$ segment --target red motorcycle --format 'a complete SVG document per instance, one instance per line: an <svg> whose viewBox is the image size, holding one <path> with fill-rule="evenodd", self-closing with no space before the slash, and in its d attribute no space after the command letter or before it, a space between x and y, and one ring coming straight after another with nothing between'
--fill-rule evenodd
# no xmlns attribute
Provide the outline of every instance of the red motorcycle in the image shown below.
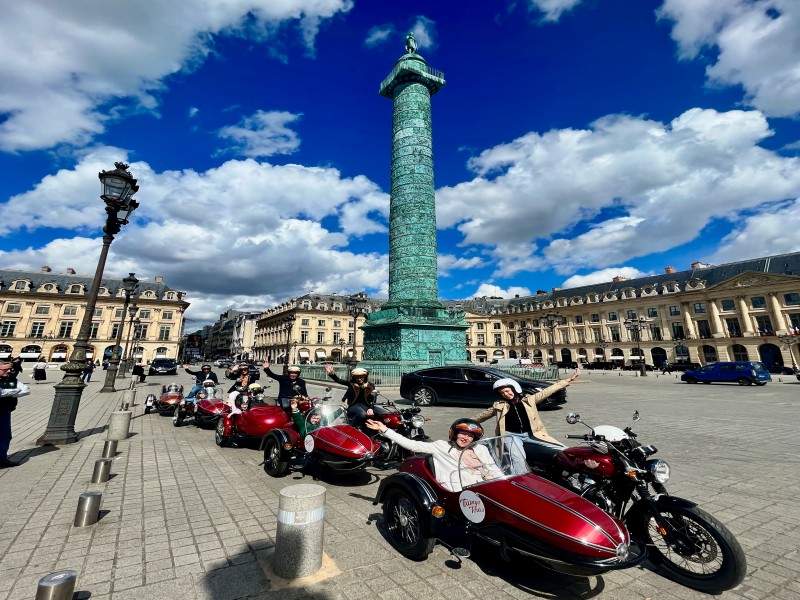
<svg viewBox="0 0 800 600"><path fill-rule="evenodd" d="M205 398L196 402L194 408L194 424L201 428L215 427L220 417L230 412L230 406L218 398Z"/></svg>
<svg viewBox="0 0 800 600"><path fill-rule="evenodd" d="M274 404L267 404L262 396L251 397L246 394L239 394L236 400L237 410L229 409L221 409L217 421L215 432L215 441L218 446L245 445L258 443L273 429L286 427L290 425L291 421L285 410Z"/></svg>
<svg viewBox="0 0 800 600"><path fill-rule="evenodd" d="M584 441L585 445L568 448L528 440L524 443L527 461L532 470L587 499L626 524L634 541L646 547L648 559L660 574L681 584L706 593L717 594L741 584L746 572L746 558L736 538L722 523L690 501L668 494L664 484L670 479L671 467L663 460L651 458L658 450L653 446L640 444L630 426L623 429L607 425L592 428L581 420L580 415L571 412L565 419L571 424L581 423L591 430L588 434L566 436ZM632 418L634 423L640 419L637 410Z"/></svg>
<svg viewBox="0 0 800 600"><path fill-rule="evenodd" d="M305 412L302 422L283 427L273 429L265 438L262 445L264 452L264 471L272 477L280 477L285 475L292 469L324 467L336 472L350 472L362 469L371 463L381 446L380 442L374 439L347 423L346 409L340 405L322 405L316 406L316 402L311 401L314 406ZM299 409L302 415L307 405L300 404Z"/></svg>
<svg viewBox="0 0 800 600"><path fill-rule="evenodd" d="M469 448L481 463L468 465L462 459L468 452L462 452L458 468L445 483L438 480L431 456L415 456L403 462L399 472L382 480L375 501L383 504L383 519L388 540L401 554L413 560L425 560L437 542L449 547L456 557L469 557L469 549L451 545L452 540L461 540L468 546L477 539L495 547L501 557L509 559L512 552L557 572L587 576L635 565L644 558L644 549L631 542L628 531L620 521L578 495L529 471L519 436L508 435L479 440Z"/></svg>
<svg viewBox="0 0 800 600"><path fill-rule="evenodd" d="M144 408L144 413L147 414L154 410L163 416L166 415L173 415L176 408L183 399L183 386L179 384L170 384L162 386L162 394L158 397L154 394L149 394L146 398Z"/></svg>
<svg viewBox="0 0 800 600"><path fill-rule="evenodd" d="M382 422L389 428L412 440L426 441L430 439L425 433L424 428L425 418L420 414L421 408L417 406L405 408L398 408L392 401L388 400L383 404L372 404L373 414L372 419ZM381 440L381 449L377 457L378 461L387 466L394 464L409 457L411 453L389 440Z"/></svg>

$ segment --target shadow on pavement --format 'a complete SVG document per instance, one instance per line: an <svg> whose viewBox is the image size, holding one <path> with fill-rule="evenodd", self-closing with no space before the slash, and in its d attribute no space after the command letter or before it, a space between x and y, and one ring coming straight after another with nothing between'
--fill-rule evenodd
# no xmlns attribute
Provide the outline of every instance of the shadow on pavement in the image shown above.
<svg viewBox="0 0 800 600"><path fill-rule="evenodd" d="M80 440L95 434L100 433L106 430L107 426L104 425L77 432L78 439Z"/></svg>
<svg viewBox="0 0 800 600"><path fill-rule="evenodd" d="M50 453L51 452L60 450L57 446L51 445L46 445L42 446L38 446L31 449L21 450L14 453L9 456L9 459L20 464L24 464L29 460L38 456Z"/></svg>

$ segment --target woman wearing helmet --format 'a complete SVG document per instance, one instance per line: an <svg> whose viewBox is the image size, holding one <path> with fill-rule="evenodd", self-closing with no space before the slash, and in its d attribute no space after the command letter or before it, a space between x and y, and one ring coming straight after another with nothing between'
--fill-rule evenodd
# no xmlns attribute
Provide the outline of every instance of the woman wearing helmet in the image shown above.
<svg viewBox="0 0 800 600"><path fill-rule="evenodd" d="M249 384L248 389L249 395L252 403L257 403L259 404L263 402L263 387L258 383L254 382L254 383Z"/></svg>
<svg viewBox="0 0 800 600"><path fill-rule="evenodd" d="M360 427L368 417L374 415L372 407L375 400L375 389L373 384L368 381L368 370L357 366L351 370L349 382L337 376L332 365L325 365L325 370L329 377L338 384L348 386L341 401L347 405L348 420L352 426Z"/></svg>
<svg viewBox="0 0 800 600"><path fill-rule="evenodd" d="M365 421L367 427L380 433L403 448L416 453L432 455L436 479L445 488L454 492L460 491L463 485L469 485L502 477L503 473L494 461L487 448L482 445L472 445L483 437L484 429L476 420L464 418L455 421L450 427L448 440L439 440L432 442L426 442L411 440L390 429L383 423L372 420Z"/></svg>
<svg viewBox="0 0 800 600"><path fill-rule="evenodd" d="M496 380L493 387L498 399L491 406L474 417L477 422L483 422L496 416L496 424L495 435L499 436L508 433L517 433L555 444L560 444L556 439L549 435L539 414L537 407L537 403L566 387L579 376L576 370L570 377L553 384L534 394L523 395L520 384L515 379L507 378Z"/></svg>

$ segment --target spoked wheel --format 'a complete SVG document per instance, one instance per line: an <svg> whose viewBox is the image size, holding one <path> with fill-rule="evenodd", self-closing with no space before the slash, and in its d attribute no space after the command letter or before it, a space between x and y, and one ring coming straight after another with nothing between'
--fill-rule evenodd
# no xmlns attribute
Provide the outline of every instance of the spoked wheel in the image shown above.
<svg viewBox="0 0 800 600"><path fill-rule="evenodd" d="M706 593L717 594L730 589L741 583L746 573L746 559L741 547L733 535L725 526L712 516L695 506L678 506L674 505L659 511L659 522L651 515L646 515L643 531L648 548L648 558L664 576L686 586Z"/></svg>
<svg viewBox="0 0 800 600"><path fill-rule="evenodd" d="M415 405L420 406L427 406L435 404L436 400L436 394L430 387L422 386L417 388L412 395L412 400Z"/></svg>
<svg viewBox="0 0 800 600"><path fill-rule="evenodd" d="M230 445L230 438L224 435L224 423L221 417L217 422L215 433L215 443L221 447L225 447Z"/></svg>
<svg viewBox="0 0 800 600"><path fill-rule="evenodd" d="M426 517L416 501L401 490L396 489L388 492L383 503L383 516L389 540L393 547L409 559L420 561L426 559L433 549L436 539L427 536Z"/></svg>
<svg viewBox="0 0 800 600"><path fill-rule="evenodd" d="M289 462L284 459L279 441L274 437L269 437L266 442L264 452L264 469L267 474L273 477L281 477L287 474L289 470Z"/></svg>
<svg viewBox="0 0 800 600"><path fill-rule="evenodd" d="M176 406L173 415L172 420L173 426L177 427L181 426L183 422L183 418L181 412L180 406Z"/></svg>

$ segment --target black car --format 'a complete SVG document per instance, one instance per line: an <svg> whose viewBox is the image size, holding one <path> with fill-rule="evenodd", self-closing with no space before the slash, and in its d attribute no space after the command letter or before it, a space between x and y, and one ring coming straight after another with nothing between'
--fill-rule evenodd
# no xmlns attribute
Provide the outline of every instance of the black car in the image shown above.
<svg viewBox="0 0 800 600"><path fill-rule="evenodd" d="M175 359L161 358L155 358L150 365L148 375L177 375L177 363Z"/></svg>
<svg viewBox="0 0 800 600"><path fill-rule="evenodd" d="M699 363L691 362L685 362L673 362L664 364L661 368L663 372L669 372L667 373L678 372L684 372L688 370L694 370L698 369L702 367Z"/></svg>
<svg viewBox="0 0 800 600"><path fill-rule="evenodd" d="M497 396L492 387L495 381L502 378L512 378L519 382L524 394L534 393L550 385L549 381L528 379L496 369L471 365L438 367L419 370L403 375L401 379L400 392L401 396L417 405L427 405L439 403L473 404L485 407L491 404ZM565 388L539 404L539 408L552 408L567 401Z"/></svg>

